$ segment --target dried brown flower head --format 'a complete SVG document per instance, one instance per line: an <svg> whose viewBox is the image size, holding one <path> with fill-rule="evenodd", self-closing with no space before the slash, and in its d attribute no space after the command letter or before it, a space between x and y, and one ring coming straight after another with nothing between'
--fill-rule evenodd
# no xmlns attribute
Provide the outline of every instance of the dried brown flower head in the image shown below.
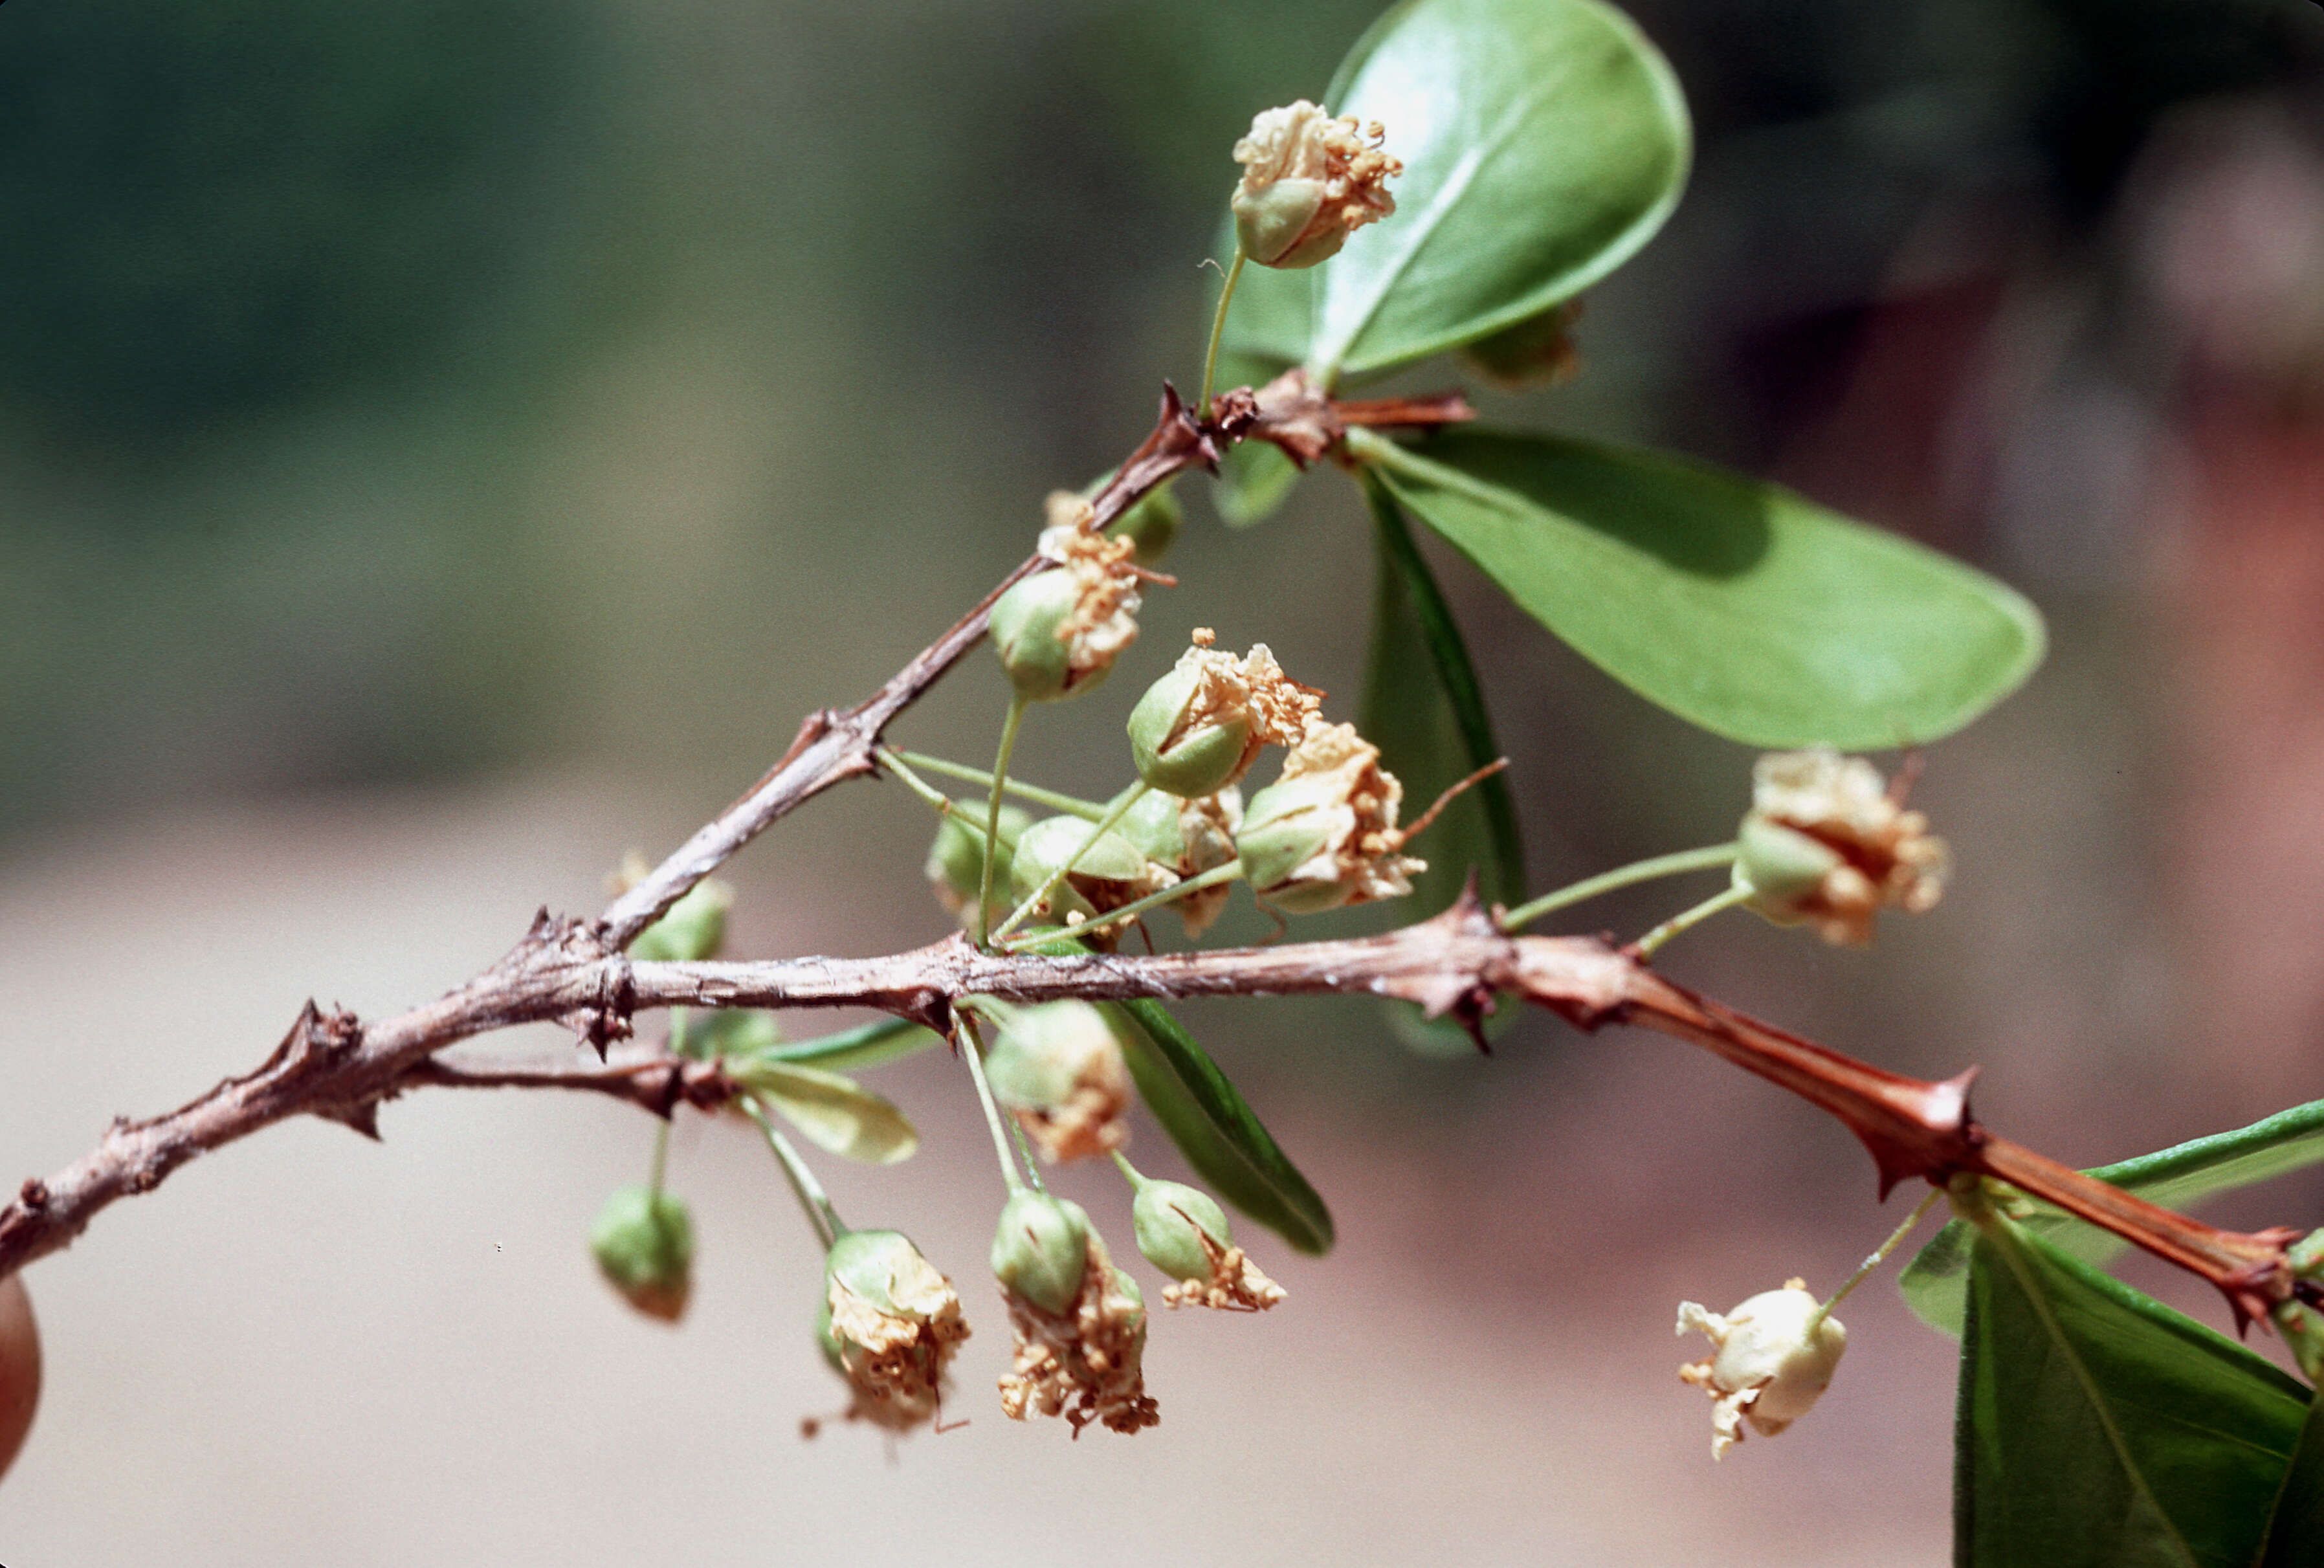
<svg viewBox="0 0 2324 1568"><path fill-rule="evenodd" d="M995 1096L1021 1126L1046 1163L1053 1164L1104 1155L1127 1145L1129 1135L1126 1115L1133 1089L1121 1048L1106 1014L1092 1003L1071 1001L1013 1010L1005 1014L985 1065Z"/></svg>
<svg viewBox="0 0 2324 1568"><path fill-rule="evenodd" d="M1813 923L1823 940L1838 945L1862 945L1871 939L1876 914L1886 906L1922 913L1939 902L1950 862L1944 842L1930 835L1924 815L1906 809L1868 761L1823 750L1764 755L1755 767L1753 807L1742 823L1740 874L1757 891L1749 906L1779 924Z"/></svg>
<svg viewBox="0 0 2324 1568"><path fill-rule="evenodd" d="M1190 1305L1223 1310L1265 1311L1286 1299L1286 1291L1262 1272L1240 1246L1222 1246L1197 1226L1194 1237L1205 1254L1209 1268L1207 1277L1190 1277L1165 1287L1162 1297L1170 1308Z"/></svg>
<svg viewBox="0 0 2324 1568"><path fill-rule="evenodd" d="M1312 101L1262 111L1232 152L1245 170L1231 200L1241 250L1251 260L1277 269L1312 267L1338 252L1351 231L1393 214L1396 206L1385 181L1402 172L1402 162L1379 149L1386 132L1378 123L1364 127L1352 116L1334 119Z"/></svg>
<svg viewBox="0 0 2324 1568"><path fill-rule="evenodd" d="M999 1380L1004 1413L1020 1421L1034 1414L1065 1416L1076 1434L1093 1421L1127 1434L1159 1424L1157 1402L1143 1390L1142 1359L1148 1321L1136 1284L1113 1267L1099 1237L1091 1231L1081 1292L1059 1313L1049 1313L1004 1287L1002 1294L1018 1337L1013 1370Z"/></svg>
<svg viewBox="0 0 2324 1568"><path fill-rule="evenodd" d="M1379 751L1350 725L1314 723L1286 758L1280 779L1251 799L1239 841L1253 889L1261 899L1288 913L1306 913L1408 894L1411 874L1425 870L1425 862L1400 854L1407 835L1397 826L1402 784L1379 766Z"/></svg>
<svg viewBox="0 0 2324 1568"><path fill-rule="evenodd" d="M951 1283L896 1231L865 1231L847 1233L835 1243L826 1267L827 1346L852 1390L847 1416L900 1433L934 1419L939 1411L948 1363L969 1333L957 1294Z"/></svg>

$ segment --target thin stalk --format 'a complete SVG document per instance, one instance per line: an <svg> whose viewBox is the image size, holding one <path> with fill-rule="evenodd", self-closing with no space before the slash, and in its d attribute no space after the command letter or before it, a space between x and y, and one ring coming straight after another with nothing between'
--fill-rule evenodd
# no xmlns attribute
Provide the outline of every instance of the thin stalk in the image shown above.
<svg viewBox="0 0 2324 1568"><path fill-rule="evenodd" d="M1105 834L1112 830L1133 807L1148 793L1152 788L1141 779L1118 799L1065 864L1053 872L1015 909L988 939L994 944L1003 940L1035 911L1036 908L1064 881Z"/></svg>
<svg viewBox="0 0 2324 1568"><path fill-rule="evenodd" d="M1126 922L1155 908L1202 890L1239 880L1244 873L1239 860L1204 872L1077 926L1064 928L1068 935L1090 934L1103 927ZM1058 934L1052 929L1032 934L1033 940L1047 941ZM1017 951L1032 943L1020 937L1019 945L1009 950Z"/></svg>
<svg viewBox="0 0 2324 1568"><path fill-rule="evenodd" d="M1880 1245L1837 1290L1817 1308L1807 1322L1803 1337L1810 1342L1826 1317L1876 1268L1898 1248L1940 1198L1946 1196L1946 1188L1934 1186L1897 1228Z"/></svg>
<svg viewBox="0 0 2324 1568"><path fill-rule="evenodd" d="M1113 1161L1132 1186L1133 1191L1143 1188L1150 1180L1135 1167L1120 1150L1111 1151Z"/></svg>
<svg viewBox="0 0 2324 1568"><path fill-rule="evenodd" d="M1501 930L1512 934L1544 915L1627 886L1664 877L1730 866L1739 853L1739 844L1729 843L1649 858L1587 878L1540 897L1504 914L1499 923Z"/></svg>
<svg viewBox="0 0 2324 1568"><path fill-rule="evenodd" d="M1754 896L1755 890L1748 886L1735 886L1686 910L1656 927L1636 944L1635 951L1642 958L1650 956L1670 940L1704 920Z"/></svg>
<svg viewBox="0 0 2324 1568"><path fill-rule="evenodd" d="M897 753L882 749L877 754L878 761L941 816L950 816L960 812L961 804L924 780ZM979 773L979 781L990 785L990 775Z"/></svg>
<svg viewBox="0 0 2324 1568"><path fill-rule="evenodd" d="M1092 802L1010 779L1003 781L1006 793L1093 822L1102 819L1107 808L1103 804ZM991 772L927 754L883 747L880 752L883 761L891 759L899 763L908 763L926 772L949 777L988 788L993 779Z"/></svg>
<svg viewBox="0 0 2324 1568"><path fill-rule="evenodd" d="M1248 257L1239 243L1232 263L1227 273L1216 309L1207 347L1199 398L1196 404L1198 418L1207 420L1210 416L1212 396L1218 356L1230 303Z"/></svg>
<svg viewBox="0 0 2324 1568"><path fill-rule="evenodd" d="M847 1230L816 1178L782 1132L775 1127L755 1097L744 1096L739 1103L764 1134L808 1221L819 1236L826 1251Z"/></svg>
<svg viewBox="0 0 2324 1568"><path fill-rule="evenodd" d="M1012 1195L1026 1190L1027 1184L1012 1158L1008 1134L1004 1130L1004 1121L988 1084L982 1064L982 1041L972 1014L963 1010L955 1014L961 1027L956 1043L969 1070L984 1114L1007 1187ZM1034 1173L1034 1189L1039 1190L1038 1172Z"/></svg>
<svg viewBox="0 0 2324 1568"><path fill-rule="evenodd" d="M991 926L992 912L992 891L1001 803L1010 761L1028 704L1021 696L1011 695L993 770L988 801L981 881L977 909L977 928L980 945L985 943Z"/></svg>
<svg viewBox="0 0 2324 1568"><path fill-rule="evenodd" d="M658 1201L663 1191L670 1130L670 1121L664 1118L658 1124L654 1147L650 1167L649 1190L651 1199Z"/></svg>

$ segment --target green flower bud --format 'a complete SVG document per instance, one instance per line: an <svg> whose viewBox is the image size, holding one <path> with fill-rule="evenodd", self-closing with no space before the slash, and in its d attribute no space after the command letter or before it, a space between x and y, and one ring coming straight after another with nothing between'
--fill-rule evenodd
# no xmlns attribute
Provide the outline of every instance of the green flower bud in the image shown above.
<svg viewBox="0 0 2324 1568"><path fill-rule="evenodd" d="M1167 484L1148 492L1106 530L1108 537L1130 540L1134 548L1133 561L1140 567L1153 567L1167 555L1183 522L1183 509Z"/></svg>
<svg viewBox="0 0 2324 1568"><path fill-rule="evenodd" d="M1231 786L1217 794L1187 800L1158 791L1148 791L1129 808L1115 830L1151 862L1176 874L1181 881L1235 862L1238 853L1235 836L1243 817L1240 793ZM1175 899L1168 907L1179 915L1190 937L1198 937L1213 923L1229 900L1232 889L1223 883Z"/></svg>
<svg viewBox="0 0 2324 1568"><path fill-rule="evenodd" d="M1132 1206L1134 1233L1140 1253L1172 1281L1209 1280L1213 1275L1213 1253L1223 1253L1231 1244L1228 1219L1218 1203L1203 1191L1177 1182L1149 1179L1139 1184ZM1213 1245L1207 1250L1202 1241L1205 1236Z"/></svg>
<svg viewBox="0 0 2324 1568"><path fill-rule="evenodd" d="M690 1294L690 1267L696 1247L687 1207L674 1195L634 1185L619 1190L608 1199L594 1222L590 1250L605 1278L635 1309L650 1316L675 1324L683 1314Z"/></svg>
<svg viewBox="0 0 2324 1568"><path fill-rule="evenodd" d="M1287 914L1312 913L1410 893L1409 874L1426 869L1425 862L1399 853L1406 838L1396 824L1403 789L1395 777L1378 766L1379 750L1358 736L1352 725L1314 725L1287 759L1280 780L1253 797L1236 839L1247 876L1259 899Z"/></svg>
<svg viewBox="0 0 2324 1568"><path fill-rule="evenodd" d="M1053 569L1019 582L996 603L990 618L990 633L1002 669L1019 696L1029 702L1055 701L1066 696L1071 675L1070 652L1063 633L1078 604L1081 593L1070 574ZM1088 684L1103 678L1102 669Z"/></svg>
<svg viewBox="0 0 2324 1568"><path fill-rule="evenodd" d="M715 957L724 942L726 914L733 901L733 890L723 882L708 880L698 882L633 940L627 952L632 958L647 961L699 961Z"/></svg>
<svg viewBox="0 0 2324 1568"><path fill-rule="evenodd" d="M940 901L950 913L972 922L983 876L985 801L954 801L954 811L941 819L923 869ZM1027 812L1005 802L1001 808L998 833L1000 850L995 868L994 885L1005 891L1009 887L1015 844L1031 820Z"/></svg>
<svg viewBox="0 0 2324 1568"><path fill-rule="evenodd" d="M1812 923L1826 942L1861 945L1872 939L1877 914L1886 907L1923 913L1939 902L1949 867L1949 853L1920 812L1907 810L1868 761L1823 750L1765 755L1755 765L1752 809L1741 824L1737 876L1755 891L1748 907L1778 924Z"/></svg>
<svg viewBox="0 0 2324 1568"><path fill-rule="evenodd" d="M1158 875L1155 867L1116 832L1105 832L1084 853L1094 825L1078 817L1060 816L1037 822L1020 834L1010 866L1010 887L1016 901L1028 898L1069 861L1074 867L1050 892L1038 914L1062 924L1074 912L1087 919L1130 902L1167 883L1167 874Z"/></svg>
<svg viewBox="0 0 2324 1568"><path fill-rule="evenodd" d="M1014 1193L1001 1212L991 1253L991 1269L1005 1291L1051 1314L1062 1314L1081 1293L1092 1236L1087 1214L1077 1204L1030 1190Z"/></svg>
<svg viewBox="0 0 2324 1568"><path fill-rule="evenodd" d="M1246 168L1231 202L1241 252L1250 260L1273 268L1294 269L1314 266L1337 253L1353 229L1390 215L1396 209L1385 180L1402 172L1402 164L1378 147L1385 134L1377 124L1366 130L1352 117L1333 120L1320 106L1302 99L1288 106L1265 111L1254 118L1250 134L1236 143L1232 156Z"/></svg>

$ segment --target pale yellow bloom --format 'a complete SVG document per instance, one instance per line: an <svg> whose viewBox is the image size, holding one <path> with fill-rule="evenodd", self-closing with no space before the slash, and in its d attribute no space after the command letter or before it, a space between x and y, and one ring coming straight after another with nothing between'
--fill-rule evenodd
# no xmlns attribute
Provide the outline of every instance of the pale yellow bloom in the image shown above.
<svg viewBox="0 0 2324 1568"><path fill-rule="evenodd" d="M1950 864L1946 845L1930 833L1923 814L1905 809L1869 762L1826 750L1763 755L1755 768L1753 807L1742 824L1742 875L1757 890L1749 906L1779 924L1812 923L1826 942L1860 945L1871 939L1876 915L1885 907L1923 913L1939 902Z"/></svg>
<svg viewBox="0 0 2324 1568"><path fill-rule="evenodd" d="M1401 162L1380 149L1386 133L1380 125L1362 125L1353 116L1334 119L1314 103L1304 100L1260 113L1232 152L1245 169L1231 201L1242 251L1251 260L1274 268L1302 268L1316 264L1337 252L1353 230L1393 214L1396 206L1385 181L1403 171Z"/></svg>
<svg viewBox="0 0 2324 1568"><path fill-rule="evenodd" d="M1813 1406L1831 1381L1846 1346L1846 1329L1829 1314L1816 1322L1819 1302L1794 1277L1782 1288L1753 1296L1725 1314L1714 1314L1690 1301L1680 1304L1676 1333L1703 1333L1713 1345L1712 1356L1680 1368L1681 1379L1705 1390L1714 1401L1713 1455L1718 1459L1743 1437L1742 1423L1764 1436L1776 1436Z"/></svg>

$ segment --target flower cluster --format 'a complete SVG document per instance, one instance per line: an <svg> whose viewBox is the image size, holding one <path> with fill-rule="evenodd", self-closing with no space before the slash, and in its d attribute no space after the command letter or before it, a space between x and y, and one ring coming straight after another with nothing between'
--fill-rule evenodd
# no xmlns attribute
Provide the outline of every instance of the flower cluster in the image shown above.
<svg viewBox="0 0 2324 1568"><path fill-rule="evenodd" d="M1407 836L1397 827L1403 786L1379 765L1379 749L1362 739L1352 725L1315 722L1286 758L1279 781L1256 795L1247 808L1239 844L1254 890L1263 901L1289 914L1312 913L1410 893L1410 875L1425 870L1426 862L1400 854Z"/></svg>
<svg viewBox="0 0 2324 1568"><path fill-rule="evenodd" d="M825 1296L817 1327L827 1357L846 1379L852 1395L846 1416L899 1433L933 1421L939 1412L949 1361L969 1333L956 1290L903 1235L892 1231L850 1231L835 1241L825 1262Z"/></svg>

